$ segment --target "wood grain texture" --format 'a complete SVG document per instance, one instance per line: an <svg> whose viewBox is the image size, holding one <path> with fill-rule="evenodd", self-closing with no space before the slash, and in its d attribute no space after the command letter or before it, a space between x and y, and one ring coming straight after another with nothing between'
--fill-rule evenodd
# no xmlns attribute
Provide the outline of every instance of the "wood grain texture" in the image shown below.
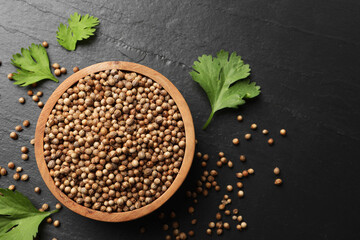
<svg viewBox="0 0 360 240"><path fill-rule="evenodd" d="M167 201L177 190L181 185L189 172L193 159L195 148L195 134L192 116L188 106L184 98L174 85L164 76L158 72L150 68L136 63L116 61L111 61L95 64L83 69L73 74L62 83L52 94L45 105L39 117L36 128L35 137L35 154L38 167L42 177L47 186L54 196L65 206L71 210L83 216L100 221L113 222L122 222L137 219L150 213L157 209ZM65 91L80 79L92 73L103 71L108 69L119 69L123 71L129 71L138 73L144 76L148 77L157 82L170 94L179 108L184 123L186 138L186 145L184 159L179 172L169 189L153 202L141 208L132 211L111 213L103 212L94 210L78 204L72 200L64 193L60 189L56 187L50 174L44 158L43 149L43 139L46 122L51 112L57 101Z"/></svg>

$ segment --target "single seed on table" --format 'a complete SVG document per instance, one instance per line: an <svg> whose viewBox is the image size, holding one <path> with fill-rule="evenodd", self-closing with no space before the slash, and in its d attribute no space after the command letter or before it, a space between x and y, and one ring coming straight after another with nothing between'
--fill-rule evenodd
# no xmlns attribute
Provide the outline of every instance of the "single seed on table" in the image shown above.
<svg viewBox="0 0 360 240"><path fill-rule="evenodd" d="M31 139L30 142L30 144L34 145L35 143L35 139Z"/></svg>
<svg viewBox="0 0 360 240"><path fill-rule="evenodd" d="M60 76L61 74L61 70L60 69L56 69L55 68L54 73L56 76Z"/></svg>
<svg viewBox="0 0 360 240"><path fill-rule="evenodd" d="M171 235L166 235L165 240L171 240Z"/></svg>
<svg viewBox="0 0 360 240"><path fill-rule="evenodd" d="M241 224L237 224L236 227L236 229L240 231L241 229L242 231Z"/></svg>
<svg viewBox="0 0 360 240"><path fill-rule="evenodd" d="M18 173L22 171L23 170L22 167L21 168L20 166L16 168L16 172Z"/></svg>
<svg viewBox="0 0 360 240"><path fill-rule="evenodd" d="M192 237L195 235L195 232L192 230L191 229L188 233L189 236Z"/></svg>
<svg viewBox="0 0 360 240"><path fill-rule="evenodd" d="M59 240L56 238L52 238L52 240Z"/></svg>
<svg viewBox="0 0 360 240"><path fill-rule="evenodd" d="M188 238L187 237L186 233L182 232L180 232L179 236L180 240L184 240Z"/></svg>
<svg viewBox="0 0 360 240"><path fill-rule="evenodd" d="M14 186L16 185L10 185L8 188L9 190L14 191L16 187Z"/></svg>
<svg viewBox="0 0 360 240"><path fill-rule="evenodd" d="M42 97L43 96L43 92L41 91L39 91L35 94L39 97Z"/></svg>
<svg viewBox="0 0 360 240"><path fill-rule="evenodd" d="M240 172L236 173L236 175L237 178L242 178L243 176L244 175Z"/></svg>
<svg viewBox="0 0 360 240"><path fill-rule="evenodd" d="M208 226L210 227L208 228L214 228L215 227L215 223L213 222L209 222Z"/></svg>
<svg viewBox="0 0 360 240"><path fill-rule="evenodd" d="M280 173L280 169L277 167L275 167L273 171L275 175L279 175Z"/></svg>
<svg viewBox="0 0 360 240"><path fill-rule="evenodd" d="M29 178L30 177L26 174L23 174L21 177L22 182L23 181L27 181Z"/></svg>
<svg viewBox="0 0 360 240"><path fill-rule="evenodd" d="M284 136L285 136L287 132L286 131L285 129L281 129L280 132L281 135Z"/></svg>
<svg viewBox="0 0 360 240"><path fill-rule="evenodd" d="M241 224L241 228L243 228L243 229L247 227L247 223L246 222L242 222Z"/></svg>
<svg viewBox="0 0 360 240"><path fill-rule="evenodd" d="M32 98L33 101L38 102L39 101L39 97L35 95L33 95Z"/></svg>
<svg viewBox="0 0 360 240"><path fill-rule="evenodd" d="M204 154L202 158L203 158L204 161L207 161L209 159L209 155L208 154Z"/></svg>
<svg viewBox="0 0 360 240"><path fill-rule="evenodd" d="M34 189L35 193L40 193L41 191L42 190L38 187L35 187Z"/></svg>
<svg viewBox="0 0 360 240"><path fill-rule="evenodd" d="M192 225L195 225L197 223L197 219L192 219L191 222Z"/></svg>
<svg viewBox="0 0 360 240"><path fill-rule="evenodd" d="M237 218L236 214L235 216L234 214L232 217L232 221L233 219L235 221Z"/></svg>
<svg viewBox="0 0 360 240"><path fill-rule="evenodd" d="M16 132L11 132L10 134L10 138L14 139L15 141L18 137L18 136Z"/></svg>
<svg viewBox="0 0 360 240"><path fill-rule="evenodd" d="M222 166L222 162L221 161L217 161L216 163L217 167L221 167Z"/></svg>
<svg viewBox="0 0 360 240"><path fill-rule="evenodd" d="M142 228L141 226L139 230L141 234L144 234L146 232L146 228L142 226Z"/></svg>
<svg viewBox="0 0 360 240"><path fill-rule="evenodd" d="M24 153L28 153L29 150L28 149L26 146L22 146L24 147L21 147L21 152Z"/></svg>
<svg viewBox="0 0 360 240"><path fill-rule="evenodd" d="M263 129L262 132L263 135L266 135L270 132L266 129Z"/></svg>
<svg viewBox="0 0 360 240"><path fill-rule="evenodd" d="M219 185L215 186L215 191L220 191L221 189Z"/></svg>
<svg viewBox="0 0 360 240"><path fill-rule="evenodd" d="M23 122L23 126L26 127L28 127L30 124L29 120L24 120Z"/></svg>
<svg viewBox="0 0 360 240"><path fill-rule="evenodd" d="M243 170L242 175L245 177L247 177L249 173L248 172L247 170Z"/></svg>
<svg viewBox="0 0 360 240"><path fill-rule="evenodd" d="M237 186L238 188L242 188L243 187L243 183L241 182L237 182Z"/></svg>
<svg viewBox="0 0 360 240"><path fill-rule="evenodd" d="M75 73L79 71L79 66L78 68L77 66L73 68L73 72Z"/></svg>
<svg viewBox="0 0 360 240"><path fill-rule="evenodd" d="M224 222L223 226L225 230L226 229L230 229L230 224L228 222Z"/></svg>
<svg viewBox="0 0 360 240"><path fill-rule="evenodd" d="M238 145L239 143L239 139L238 138L234 138L232 141L232 142L234 145Z"/></svg>
<svg viewBox="0 0 360 240"><path fill-rule="evenodd" d="M25 102L25 98L21 97L19 99L19 103L24 104Z"/></svg>
<svg viewBox="0 0 360 240"><path fill-rule="evenodd" d="M222 216L220 212L219 212L217 213L216 214L216 218L217 220L221 220Z"/></svg>
<svg viewBox="0 0 360 240"><path fill-rule="evenodd" d="M220 228L219 227L216 231L217 235L221 235L223 232L224 231Z"/></svg>
<svg viewBox="0 0 360 240"><path fill-rule="evenodd" d="M163 230L166 231L169 229L169 225L168 224L164 224L163 226Z"/></svg>
<svg viewBox="0 0 360 240"><path fill-rule="evenodd" d="M42 45L45 49L46 48L49 46L48 42L44 41L43 40Z"/></svg>
<svg viewBox="0 0 360 240"><path fill-rule="evenodd" d="M228 163L227 162L227 158L225 157L223 157L219 160L224 164Z"/></svg>
<svg viewBox="0 0 360 240"><path fill-rule="evenodd" d="M55 220L53 223L53 224L55 227L59 227L60 225L60 221L59 220Z"/></svg>
<svg viewBox="0 0 360 240"><path fill-rule="evenodd" d="M42 108L44 105L44 103L40 101L37 103L38 107Z"/></svg>
<svg viewBox="0 0 360 240"><path fill-rule="evenodd" d="M240 190L239 189L237 196L238 194L239 199L240 198L244 197L244 191Z"/></svg>
<svg viewBox="0 0 360 240"><path fill-rule="evenodd" d="M239 211L236 207L234 210L233 208L233 214L235 214L235 215L239 213Z"/></svg>
<svg viewBox="0 0 360 240"><path fill-rule="evenodd" d="M55 64L52 64L52 67L55 69L59 69L60 67L61 66L57 63L53 63Z"/></svg>
<svg viewBox="0 0 360 240"><path fill-rule="evenodd" d="M175 218L176 216L176 214L173 210L170 214L170 218Z"/></svg>
<svg viewBox="0 0 360 240"><path fill-rule="evenodd" d="M32 87L36 87L37 85L37 83L35 83L31 84Z"/></svg>
<svg viewBox="0 0 360 240"><path fill-rule="evenodd" d="M241 122L243 119L242 115L238 115L237 117L237 121Z"/></svg>
<svg viewBox="0 0 360 240"><path fill-rule="evenodd" d="M202 157L202 153L201 152L197 152L196 155L199 159L200 158Z"/></svg>
<svg viewBox="0 0 360 240"><path fill-rule="evenodd" d="M24 129L19 125L17 125L15 128L16 131L20 132Z"/></svg>
<svg viewBox="0 0 360 240"><path fill-rule="evenodd" d="M252 126L250 127L252 130L256 130L257 128L257 124L254 123L250 125Z"/></svg>
<svg viewBox="0 0 360 240"><path fill-rule="evenodd" d="M226 210L225 209L224 214L228 216L231 215L231 211L230 210Z"/></svg>
<svg viewBox="0 0 360 240"><path fill-rule="evenodd" d="M237 221L240 222L244 219L243 218L240 214L237 218Z"/></svg>
<svg viewBox="0 0 360 240"><path fill-rule="evenodd" d="M43 212L45 211L41 208L37 209L41 212Z"/></svg>
<svg viewBox="0 0 360 240"><path fill-rule="evenodd" d="M269 138L268 140L268 144L271 145L275 144L274 143L274 142L273 138Z"/></svg>
<svg viewBox="0 0 360 240"><path fill-rule="evenodd" d="M62 75L63 74L66 74L67 73L67 69L65 67L61 67L60 71Z"/></svg>
<svg viewBox="0 0 360 240"><path fill-rule="evenodd" d="M245 155L240 155L240 161L244 162L245 160L246 162L246 158Z"/></svg>
<svg viewBox="0 0 360 240"><path fill-rule="evenodd" d="M225 156L224 152L219 152L218 156L220 157L224 157Z"/></svg>
<svg viewBox="0 0 360 240"><path fill-rule="evenodd" d="M20 174L19 173L15 173L13 176L13 179L17 181L18 180L20 179Z"/></svg>
<svg viewBox="0 0 360 240"><path fill-rule="evenodd" d="M42 206L42 208L45 212L46 211L49 209L49 205L46 203L45 202Z"/></svg>
<svg viewBox="0 0 360 240"><path fill-rule="evenodd" d="M15 164L13 162L9 162L8 164L8 168L13 169L15 168Z"/></svg>
<svg viewBox="0 0 360 240"><path fill-rule="evenodd" d="M219 206L219 210L224 210L225 208L225 204L220 204Z"/></svg>
<svg viewBox="0 0 360 240"><path fill-rule="evenodd" d="M22 154L21 157L21 159L25 161L28 160L28 154Z"/></svg>
<svg viewBox="0 0 360 240"><path fill-rule="evenodd" d="M5 168L1 168L0 173L3 177L4 176L7 175L7 170Z"/></svg>
<svg viewBox="0 0 360 240"><path fill-rule="evenodd" d="M247 170L249 174L254 174L254 169L251 168Z"/></svg>
<svg viewBox="0 0 360 240"><path fill-rule="evenodd" d="M277 178L274 183L276 185L281 185L282 183L282 179L278 178Z"/></svg>
<svg viewBox="0 0 360 240"><path fill-rule="evenodd" d="M46 222L50 224L51 222L52 224L52 220L53 221L51 217L48 217L46 220Z"/></svg>
<svg viewBox="0 0 360 240"><path fill-rule="evenodd" d="M33 91L32 90L28 90L27 93L28 96L33 96Z"/></svg>
<svg viewBox="0 0 360 240"><path fill-rule="evenodd" d="M202 167L206 167L207 165L208 164L204 161L202 161L201 164Z"/></svg>
<svg viewBox="0 0 360 240"><path fill-rule="evenodd" d="M190 206L188 209L188 212L191 214L193 214L195 211L194 207Z"/></svg>
<svg viewBox="0 0 360 240"><path fill-rule="evenodd" d="M233 186L231 185L227 185L226 189L227 189L228 192L231 192L233 190Z"/></svg>
<svg viewBox="0 0 360 240"><path fill-rule="evenodd" d="M9 80L13 80L13 74L11 73L10 72L7 76L7 77Z"/></svg>
<svg viewBox="0 0 360 240"><path fill-rule="evenodd" d="M251 139L251 135L252 134L249 133L245 134L245 138L246 140L250 140Z"/></svg>
<svg viewBox="0 0 360 240"><path fill-rule="evenodd" d="M206 232L207 235L211 235L212 234L212 230L211 229L207 229Z"/></svg>
<svg viewBox="0 0 360 240"><path fill-rule="evenodd" d="M57 208L55 209L61 209L62 207L63 206L59 203L57 203L55 207Z"/></svg>
<svg viewBox="0 0 360 240"><path fill-rule="evenodd" d="M233 162L231 161L229 161L227 165L228 165L229 168L232 168L233 166Z"/></svg>

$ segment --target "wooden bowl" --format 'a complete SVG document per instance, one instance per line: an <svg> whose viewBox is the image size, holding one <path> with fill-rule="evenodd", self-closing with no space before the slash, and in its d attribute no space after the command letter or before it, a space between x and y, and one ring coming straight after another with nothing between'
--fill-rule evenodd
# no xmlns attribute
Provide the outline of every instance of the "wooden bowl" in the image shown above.
<svg viewBox="0 0 360 240"><path fill-rule="evenodd" d="M38 167L42 177L47 186L55 197L65 206L71 210L83 216L100 221L111 222L123 222L139 218L148 214L159 208L162 205L173 195L182 184L188 173L192 163L195 147L195 135L192 117L188 106L185 100L181 94L177 89L168 79L158 72L145 66L136 63L116 61L110 61L96 64L80 70L69 77L55 90L46 103L39 117L36 128L35 137L35 154ZM51 112L57 101L65 91L80 79L92 73L95 73L111 69L119 69L125 71L135 72L150 78L158 83L168 92L175 102L179 109L183 119L185 130L186 140L185 155L180 170L172 184L161 196L151 203L138 209L126 212L118 212L110 213L94 210L81 205L72 200L56 186L50 174L44 158L43 141L45 126Z"/></svg>

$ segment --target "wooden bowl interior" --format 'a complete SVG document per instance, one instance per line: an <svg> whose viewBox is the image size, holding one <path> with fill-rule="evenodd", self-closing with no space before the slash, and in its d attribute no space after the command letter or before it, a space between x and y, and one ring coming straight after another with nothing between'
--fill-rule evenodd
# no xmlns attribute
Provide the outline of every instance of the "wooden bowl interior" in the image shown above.
<svg viewBox="0 0 360 240"><path fill-rule="evenodd" d="M45 105L39 117L36 128L35 137L35 154L38 167L42 177L52 194L65 206L71 210L83 216L100 221L113 222L122 222L136 219L151 213L165 203L177 190L181 185L189 172L193 159L195 148L195 135L192 117L188 106L185 100L177 89L166 77L154 70L142 65L129 62L111 61L96 64L83 69L73 74L64 81L52 94ZM43 141L45 126L49 116L57 101L67 89L73 85L82 78L90 74L113 69L119 69L123 71L135 72L147 77L159 83L171 96L180 110L184 124L186 140L185 155L180 170L171 186L161 196L151 203L133 211L108 213L91 209L81 205L72 200L56 186L50 174L44 158Z"/></svg>

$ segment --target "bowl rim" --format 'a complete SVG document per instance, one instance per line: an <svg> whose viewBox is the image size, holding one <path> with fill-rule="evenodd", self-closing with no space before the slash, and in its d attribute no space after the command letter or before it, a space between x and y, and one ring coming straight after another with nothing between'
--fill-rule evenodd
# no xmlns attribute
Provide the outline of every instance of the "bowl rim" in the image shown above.
<svg viewBox="0 0 360 240"><path fill-rule="evenodd" d="M177 88L164 76L158 72L150 68L140 64L130 62L118 61L109 61L95 64L80 70L70 76L56 88L47 101L40 114L37 123L35 134L35 155L38 168L45 183L53 195L65 206L74 212L85 217L100 221L109 222L121 222L133 220L144 216L154 211L164 204L179 189L186 177L190 169L193 160L195 149L195 133L192 116L189 108L185 100ZM123 71L136 72L153 80L160 84L170 95L178 107L183 119L186 139L185 140L186 144L184 158L178 174L171 185L161 196L151 203L135 210L124 212L119 212L109 213L91 209L77 203L71 199L56 186L51 176L44 158L43 141L44 132L47 120L51 112L57 101L66 90L81 79L90 74L112 69L117 69Z"/></svg>

